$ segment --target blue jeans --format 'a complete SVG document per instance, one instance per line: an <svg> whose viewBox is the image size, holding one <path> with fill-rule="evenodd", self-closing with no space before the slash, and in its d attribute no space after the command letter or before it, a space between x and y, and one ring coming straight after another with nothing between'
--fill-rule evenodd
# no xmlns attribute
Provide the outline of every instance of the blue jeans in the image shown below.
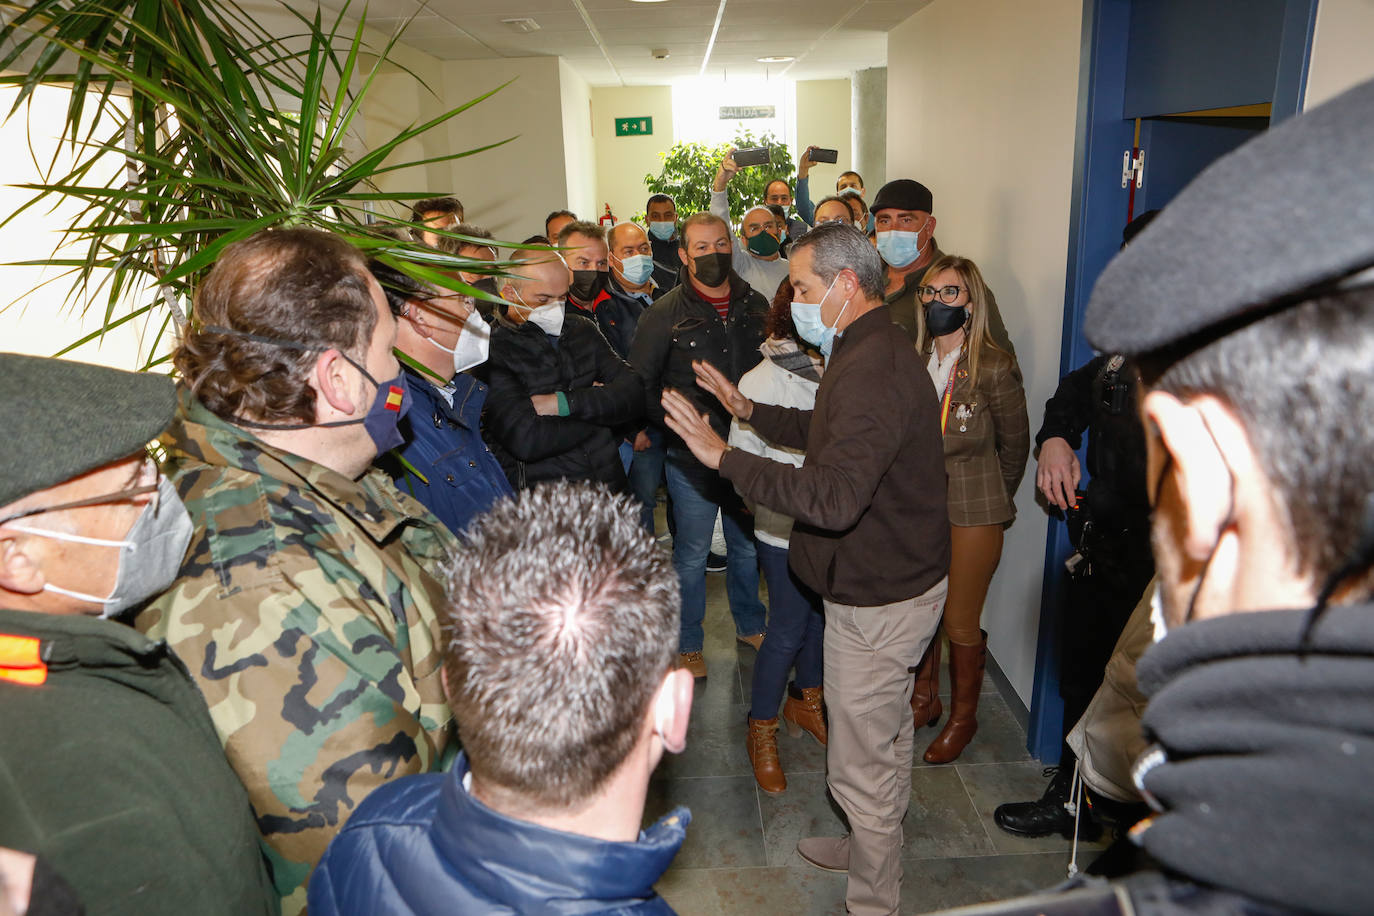
<svg viewBox="0 0 1374 916"><path fill-rule="evenodd" d="M758 570L752 519L731 487L714 472L704 467L686 449L668 449L665 470L676 528L673 543L673 564L679 578L682 603L679 652L702 651L704 637L706 560L709 554L717 511L721 513L727 549L727 595L738 635L751 635L764 632L766 611L758 596Z"/></svg>
<svg viewBox="0 0 1374 916"><path fill-rule="evenodd" d="M820 598L791 572L788 563L788 550L758 541L757 552L768 590L769 608L768 630L755 662L751 692L751 719L767 720L777 717L790 670L796 664L795 684L800 688L821 687L823 678L824 623Z"/></svg>
<svg viewBox="0 0 1374 916"><path fill-rule="evenodd" d="M641 523L651 534L655 534L655 520L654 516L658 488L663 479L666 454L661 431L651 426L646 431L651 444L650 448L640 452L634 452L628 472L629 490L641 505Z"/></svg>

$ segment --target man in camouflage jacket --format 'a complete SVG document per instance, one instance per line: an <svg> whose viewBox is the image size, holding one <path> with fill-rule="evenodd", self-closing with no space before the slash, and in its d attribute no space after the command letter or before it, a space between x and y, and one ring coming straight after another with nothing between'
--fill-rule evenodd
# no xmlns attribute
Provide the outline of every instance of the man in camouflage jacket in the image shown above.
<svg viewBox="0 0 1374 916"><path fill-rule="evenodd" d="M455 541L439 521L368 465L386 439L376 433L397 368L390 351L396 327L380 291L354 250L321 232L291 230L262 233L223 254L196 300L196 321L173 357L183 378L176 418L163 438L168 471L197 526L177 583L138 616L139 630L167 640L186 663L205 697L228 758L248 790L286 914L302 910L310 872L345 819L374 787L401 775L437 771L457 752L440 676L441 654L435 606L443 599L436 568ZM293 415L269 399L294 377L314 405ZM262 259L273 257L284 282L311 288L279 291L290 310L270 307L273 276L263 277ZM356 311L356 334L340 330L339 311L347 305Z"/></svg>

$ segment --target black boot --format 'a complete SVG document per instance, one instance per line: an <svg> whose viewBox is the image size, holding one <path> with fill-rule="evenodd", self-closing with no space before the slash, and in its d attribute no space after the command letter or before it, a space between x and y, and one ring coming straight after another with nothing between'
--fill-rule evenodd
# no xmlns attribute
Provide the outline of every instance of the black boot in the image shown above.
<svg viewBox="0 0 1374 916"><path fill-rule="evenodd" d="M1046 768L1043 775L1053 777L1043 796L1037 801L1006 803L998 806L994 813L994 821L1003 830L1014 835L1030 837L1040 837L1057 833L1068 839L1072 838L1076 819L1068 810L1074 768L1071 761L1067 766ZM1092 815L1086 800L1080 791L1078 825L1079 839L1092 842L1101 836L1101 826Z"/></svg>

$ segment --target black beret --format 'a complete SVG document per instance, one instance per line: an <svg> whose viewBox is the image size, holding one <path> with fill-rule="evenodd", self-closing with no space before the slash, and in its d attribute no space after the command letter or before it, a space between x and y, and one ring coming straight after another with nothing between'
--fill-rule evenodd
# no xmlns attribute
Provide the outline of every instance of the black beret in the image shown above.
<svg viewBox="0 0 1374 916"><path fill-rule="evenodd" d="M170 423L176 404L175 385L168 376L126 372L78 362L0 352L0 450L0 507L138 451L160 434Z"/></svg>
<svg viewBox="0 0 1374 916"><path fill-rule="evenodd" d="M920 182L910 179L897 179L887 183L878 192L870 209L874 213L882 209L889 208L933 213L933 197L931 191Z"/></svg>
<svg viewBox="0 0 1374 916"><path fill-rule="evenodd" d="M1109 263L1095 285L1085 319L1085 335L1099 351L1133 355L1173 346L1188 347L1193 337L1200 343L1242 323L1331 290L1374 264L1374 81L1369 81L1315 109L1276 126L1210 165L1168 204L1156 219Z"/></svg>

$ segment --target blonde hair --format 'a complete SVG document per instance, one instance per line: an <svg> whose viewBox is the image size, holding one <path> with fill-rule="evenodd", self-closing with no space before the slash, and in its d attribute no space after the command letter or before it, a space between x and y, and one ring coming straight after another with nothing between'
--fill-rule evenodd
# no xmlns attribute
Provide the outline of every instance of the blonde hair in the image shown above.
<svg viewBox="0 0 1374 916"><path fill-rule="evenodd" d="M923 276L920 285L929 287L937 275L946 270L956 271L968 293L971 315L965 334L966 363L970 378L970 387L976 387L983 348L1002 349L991 337L988 330L988 298L987 287L980 271L972 260L960 256L945 254L932 263ZM918 298L918 319L920 330L917 346L923 353L933 340L928 333L925 320L925 304Z"/></svg>

